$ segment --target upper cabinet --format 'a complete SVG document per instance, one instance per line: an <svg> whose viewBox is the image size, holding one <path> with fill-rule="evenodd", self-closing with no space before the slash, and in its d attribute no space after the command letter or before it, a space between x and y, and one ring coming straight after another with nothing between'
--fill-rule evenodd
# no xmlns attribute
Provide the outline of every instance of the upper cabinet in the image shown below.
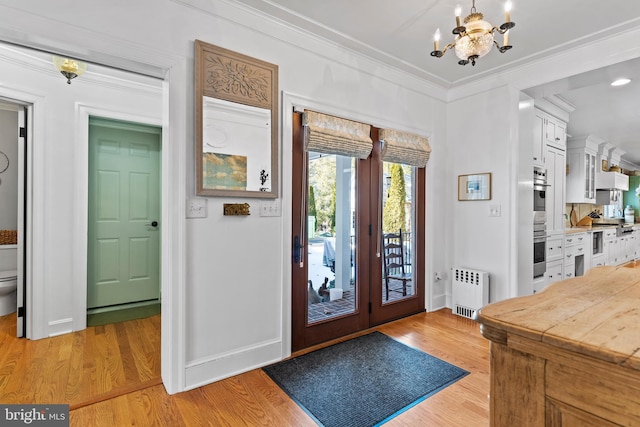
<svg viewBox="0 0 640 427"><path fill-rule="evenodd" d="M534 166L544 166L544 157L546 144L545 143L545 118L546 114L536 108L535 113L534 133L533 150L533 162Z"/></svg>
<svg viewBox="0 0 640 427"><path fill-rule="evenodd" d="M545 154L547 145L562 149L565 149L566 141L566 122L563 121L537 108L536 107L535 114L533 156L533 164L539 166L545 166Z"/></svg>
<svg viewBox="0 0 640 427"><path fill-rule="evenodd" d="M596 195L595 179L596 171L596 157L598 148L599 140L589 136L587 137L572 139L567 142L566 160L568 172L566 178L566 203L595 203Z"/></svg>
<svg viewBox="0 0 640 427"><path fill-rule="evenodd" d="M552 116L547 115L545 123L545 138L547 143L555 146L559 146L564 148L566 144L566 130L567 124L564 122Z"/></svg>

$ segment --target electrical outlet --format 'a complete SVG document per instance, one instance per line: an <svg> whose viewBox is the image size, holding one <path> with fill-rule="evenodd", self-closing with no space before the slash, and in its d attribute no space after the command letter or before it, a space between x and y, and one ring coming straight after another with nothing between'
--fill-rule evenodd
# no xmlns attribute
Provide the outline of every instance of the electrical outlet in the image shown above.
<svg viewBox="0 0 640 427"><path fill-rule="evenodd" d="M260 217L277 217L281 216L281 199L275 199L273 200L264 200L260 201Z"/></svg>
<svg viewBox="0 0 640 427"><path fill-rule="evenodd" d="M501 205L490 205L490 209L489 214L490 217L500 217L501 215Z"/></svg>

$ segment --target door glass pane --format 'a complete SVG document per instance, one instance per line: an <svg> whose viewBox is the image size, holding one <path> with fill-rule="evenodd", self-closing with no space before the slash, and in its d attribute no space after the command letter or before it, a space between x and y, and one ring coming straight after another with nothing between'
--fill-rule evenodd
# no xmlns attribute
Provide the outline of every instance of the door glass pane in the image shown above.
<svg viewBox="0 0 640 427"><path fill-rule="evenodd" d="M356 312L355 252L355 181L356 177L355 158L309 152L308 227L308 324L314 323Z"/></svg>
<svg viewBox="0 0 640 427"><path fill-rule="evenodd" d="M392 163L383 162L382 199L382 236L381 241L382 273L382 304L409 298L415 295L415 283L413 271L414 225L413 191L414 185L414 169L410 166Z"/></svg>

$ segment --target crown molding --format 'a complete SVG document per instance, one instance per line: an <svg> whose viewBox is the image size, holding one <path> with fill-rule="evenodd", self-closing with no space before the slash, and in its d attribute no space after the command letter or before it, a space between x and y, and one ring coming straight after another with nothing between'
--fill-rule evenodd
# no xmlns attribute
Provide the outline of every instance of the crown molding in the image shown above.
<svg viewBox="0 0 640 427"><path fill-rule="evenodd" d="M223 20L304 51L308 51L328 61L337 63L363 74L381 79L417 93L445 102L447 91L447 82L425 72L422 77L416 76L416 67L358 42L343 35L339 42L329 35L339 34L316 23L317 33L302 28L302 19L306 25L311 22L302 17L276 7L279 12L287 12L286 19L263 12L244 4L228 0L169 0L173 2ZM382 57L395 63L395 66L389 65Z"/></svg>
<svg viewBox="0 0 640 427"><path fill-rule="evenodd" d="M513 86L518 90L524 90L578 74L636 58L640 57L640 46L637 42L640 37L640 21L634 20L634 26L625 28L619 32L595 39L591 37L580 45L570 44L563 50L558 50L553 54L546 56L537 55L528 62L488 76L482 79L458 86L452 87L448 92L448 102L474 95L506 84ZM610 47L616 45L616 50Z"/></svg>

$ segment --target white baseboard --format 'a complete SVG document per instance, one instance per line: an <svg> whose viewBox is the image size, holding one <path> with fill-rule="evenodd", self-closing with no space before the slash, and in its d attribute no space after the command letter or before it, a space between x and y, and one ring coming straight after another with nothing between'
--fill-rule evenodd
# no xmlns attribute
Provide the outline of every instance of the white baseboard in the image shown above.
<svg viewBox="0 0 640 427"><path fill-rule="evenodd" d="M66 319L61 319L53 321L48 322L48 336L52 337L69 333L73 332L73 318L64 318Z"/></svg>
<svg viewBox="0 0 640 427"><path fill-rule="evenodd" d="M441 309L444 308L450 307L447 303L447 297L446 293L441 295L434 295L431 302L432 302L431 310L429 311L436 311Z"/></svg>
<svg viewBox="0 0 640 427"><path fill-rule="evenodd" d="M187 363L185 371L185 391L199 387L239 374L282 360L282 340L277 340L246 348L240 349L236 351L201 359Z"/></svg>

